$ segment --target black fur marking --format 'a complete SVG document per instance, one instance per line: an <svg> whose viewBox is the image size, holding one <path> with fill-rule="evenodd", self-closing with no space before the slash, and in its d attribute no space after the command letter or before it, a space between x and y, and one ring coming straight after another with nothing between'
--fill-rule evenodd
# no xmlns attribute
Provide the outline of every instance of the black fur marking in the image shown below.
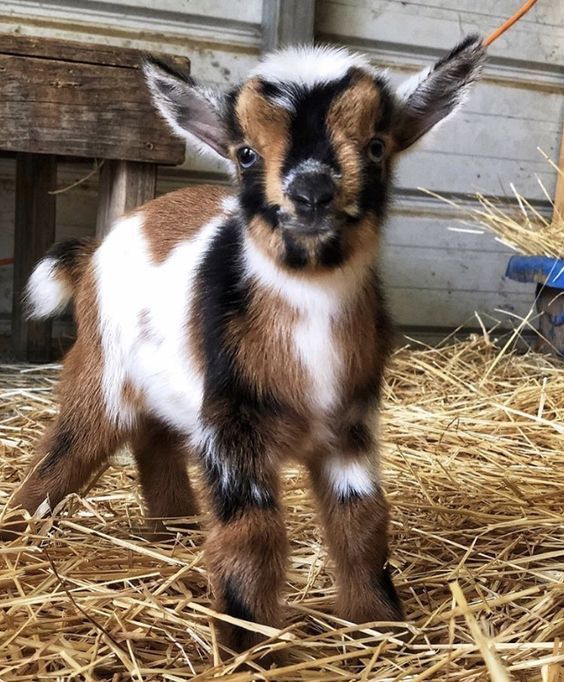
<svg viewBox="0 0 564 682"><path fill-rule="evenodd" d="M226 332L226 327L230 320L246 314L250 293L247 285L243 277L241 229L236 219L232 219L222 227L212 242L198 273L200 297L199 304L202 325L204 352L206 364L205 392L208 397L213 396L230 397L251 399L247 387L242 385L240 376L235 367L233 349L229 348Z"/></svg>
<svg viewBox="0 0 564 682"><path fill-rule="evenodd" d="M402 605L393 582L391 575L389 564L387 564L384 568L379 578L378 582L379 586L383 589L389 601L395 608L397 612L397 619L403 619L403 612Z"/></svg>
<svg viewBox="0 0 564 682"><path fill-rule="evenodd" d="M238 321L244 325L252 292L245 278L242 262L242 225L234 218L221 227L199 269L197 289L199 293L197 308L200 316L205 364L204 397L203 417L213 428L215 435L201 454L205 476L211 488L215 513L225 523L245 512L249 507L270 508L276 504L260 464L264 456L266 445L261 431L266 416L280 412L281 407L273 394L258 394L256 387L243 378L237 364L233 339L228 334L228 323Z"/></svg>
<svg viewBox="0 0 564 682"><path fill-rule="evenodd" d="M58 265L69 272L73 270L84 255L90 248L92 241L90 238L71 238L58 242L51 246L44 258L52 258L56 260Z"/></svg>
<svg viewBox="0 0 564 682"><path fill-rule="evenodd" d="M346 493L342 492L338 494L337 500L339 504L344 505L353 503L359 500L363 497L359 492L350 490Z"/></svg>
<svg viewBox="0 0 564 682"><path fill-rule="evenodd" d="M458 56L469 47L474 44L474 50L485 52L482 39L480 35L476 33L468 35L447 54L440 58L434 65L433 69L434 71L441 68L446 63Z"/></svg>
<svg viewBox="0 0 564 682"><path fill-rule="evenodd" d="M308 258L307 253L303 246L297 242L289 232L284 231L283 236L285 251L283 258L284 262L289 268L298 270L305 268L308 264Z"/></svg>
<svg viewBox="0 0 564 682"><path fill-rule="evenodd" d="M279 205L274 205L268 204L261 207L259 213L267 223L274 229L279 226Z"/></svg>
<svg viewBox="0 0 564 682"><path fill-rule="evenodd" d="M264 439L259 434L261 416L247 410L227 407L228 414L223 414L221 418L223 423L219 426L213 443L208 444L208 450L202 454L202 461L207 482L212 491L213 508L217 516L224 524L242 516L249 509L276 509L277 503L262 470L261 465L265 449ZM213 446L213 452L208 451Z"/></svg>
<svg viewBox="0 0 564 682"><path fill-rule="evenodd" d="M268 203L266 197L264 187L263 165L260 161L258 165L242 172L242 186L239 195L239 202L243 212L246 221L249 223L254 216L260 215L273 230L278 226L278 211L279 207Z"/></svg>
<svg viewBox="0 0 564 682"><path fill-rule="evenodd" d="M392 125L395 111L394 96L385 78L376 75L375 82L380 91L379 108L380 117L376 121L375 134L389 131Z"/></svg>
<svg viewBox="0 0 564 682"><path fill-rule="evenodd" d="M245 512L251 509L271 510L278 508L270 491L248 479L245 479L246 471L235 471L228 482L224 483L221 477L223 472L218 470L218 467L213 464L204 469L207 482L213 492L213 508L217 517L221 522L226 524L243 516ZM225 464L231 465L229 451L218 451L215 456L225 458Z"/></svg>
<svg viewBox="0 0 564 682"><path fill-rule="evenodd" d="M349 425L345 431L343 446L346 451L352 453L358 453L370 451L374 444L372 436L367 426L361 422Z"/></svg>
<svg viewBox="0 0 564 682"><path fill-rule="evenodd" d="M379 164L372 162L367 157L363 174L364 182L360 192L359 203L361 214L372 213L377 219L382 220L386 214L389 198L389 181L387 177L389 173L389 169Z"/></svg>
<svg viewBox="0 0 564 682"><path fill-rule="evenodd" d="M338 267L343 264L346 258L346 254L343 244L341 233L335 233L321 243L318 248L317 257L317 261L320 266L330 268Z"/></svg>
<svg viewBox="0 0 564 682"><path fill-rule="evenodd" d="M274 83L265 80L261 80L259 88L259 91L262 96L271 101L284 96L285 92L280 86Z"/></svg>
<svg viewBox="0 0 564 682"><path fill-rule="evenodd" d="M294 97L295 107L290 126L290 146L283 167L284 175L301 161L307 159L312 158L326 164L339 173L340 167L334 151L326 124L326 118L331 105L335 98L351 85L353 75L349 73L339 80L331 83L320 85L309 90L305 89L297 89Z"/></svg>
<svg viewBox="0 0 564 682"><path fill-rule="evenodd" d="M253 614L250 609L246 606L240 594L236 581L232 576L226 579L223 589L223 597L225 604L225 612L230 616L244 620L253 622L255 619Z"/></svg>
<svg viewBox="0 0 564 682"><path fill-rule="evenodd" d="M53 444L48 454L42 462L38 473L42 476L47 475L67 454L74 446L75 442L75 430L63 424L59 424L53 438Z"/></svg>
<svg viewBox="0 0 564 682"><path fill-rule="evenodd" d="M243 136L241 128L235 112L237 100L240 93L241 87L239 86L232 89L225 95L224 104L224 110L221 114L229 136L232 141L242 140Z"/></svg>

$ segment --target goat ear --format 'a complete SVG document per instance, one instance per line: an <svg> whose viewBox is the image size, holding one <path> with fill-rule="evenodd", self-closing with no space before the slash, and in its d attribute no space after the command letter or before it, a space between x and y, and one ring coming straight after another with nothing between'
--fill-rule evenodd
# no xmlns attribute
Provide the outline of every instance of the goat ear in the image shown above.
<svg viewBox="0 0 564 682"><path fill-rule="evenodd" d="M401 84L397 92L399 103L398 121L394 131L398 151L402 151L410 146L437 124L456 111L465 99L472 84L479 77L485 58L486 50L479 35L473 34L468 36L447 55L439 60L432 66Z"/></svg>
<svg viewBox="0 0 564 682"><path fill-rule="evenodd" d="M225 96L220 90L198 85L191 77L172 66L154 57L145 57L143 64L143 69L153 103L175 133L183 137L193 144L203 153L212 152L224 158L228 158L228 139L227 130L222 119Z"/></svg>

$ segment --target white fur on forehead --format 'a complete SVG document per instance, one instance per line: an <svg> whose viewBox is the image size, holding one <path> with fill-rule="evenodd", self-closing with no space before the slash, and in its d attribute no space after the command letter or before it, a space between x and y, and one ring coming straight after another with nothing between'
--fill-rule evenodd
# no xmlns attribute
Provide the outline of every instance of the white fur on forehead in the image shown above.
<svg viewBox="0 0 564 682"><path fill-rule="evenodd" d="M301 45L282 49L265 56L263 60L254 68L250 75L252 77L259 77L269 82L280 84L296 85L309 88L343 78L351 68L358 68L370 73L374 72L366 58L359 54L353 53L342 47Z"/></svg>

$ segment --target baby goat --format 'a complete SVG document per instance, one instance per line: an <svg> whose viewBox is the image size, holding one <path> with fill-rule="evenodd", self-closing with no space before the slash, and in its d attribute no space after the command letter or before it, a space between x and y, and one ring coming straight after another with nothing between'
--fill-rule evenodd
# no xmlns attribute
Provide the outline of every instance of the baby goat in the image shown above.
<svg viewBox="0 0 564 682"><path fill-rule="evenodd" d="M180 190L154 200L118 221L100 245L81 239L59 244L39 263L30 280L27 294L35 317L51 316L73 299L78 332L76 343L65 359L60 389L62 411L41 443L35 466L14 500L32 514L47 497L52 508L67 494L81 489L114 451L127 442L132 447L150 517L188 517L198 513L186 467L187 454L200 468L211 523L205 551L219 609L233 616L274 625L280 624L279 604L288 549L279 497L279 470L284 459L290 456L307 466L336 571L339 616L351 621L396 620L403 616L388 568L388 511L379 480L375 425L384 369L390 352L391 332L377 274L380 230L386 213L394 159L455 109L480 71L485 51L478 36L469 36L445 57L394 93L382 72L373 69L363 57L332 47L297 47L267 55L243 84L225 93L200 85L167 65L149 59L144 70L155 105L175 131L206 152L224 160L235 177L236 192L232 197L209 185ZM239 651L256 641L249 631L222 624L223 641Z"/></svg>

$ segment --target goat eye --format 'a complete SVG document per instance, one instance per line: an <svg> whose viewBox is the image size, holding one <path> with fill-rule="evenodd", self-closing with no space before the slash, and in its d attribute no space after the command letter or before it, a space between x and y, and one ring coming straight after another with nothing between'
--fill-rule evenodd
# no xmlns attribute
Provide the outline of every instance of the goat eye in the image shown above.
<svg viewBox="0 0 564 682"><path fill-rule="evenodd" d="M253 149L249 147L243 147L237 151L237 157L239 164L243 169L247 169L253 166L257 161L259 157L257 153Z"/></svg>
<svg viewBox="0 0 564 682"><path fill-rule="evenodd" d="M368 149L368 155L372 161L378 162L383 158L386 148L385 142L379 138L374 138L371 142Z"/></svg>

